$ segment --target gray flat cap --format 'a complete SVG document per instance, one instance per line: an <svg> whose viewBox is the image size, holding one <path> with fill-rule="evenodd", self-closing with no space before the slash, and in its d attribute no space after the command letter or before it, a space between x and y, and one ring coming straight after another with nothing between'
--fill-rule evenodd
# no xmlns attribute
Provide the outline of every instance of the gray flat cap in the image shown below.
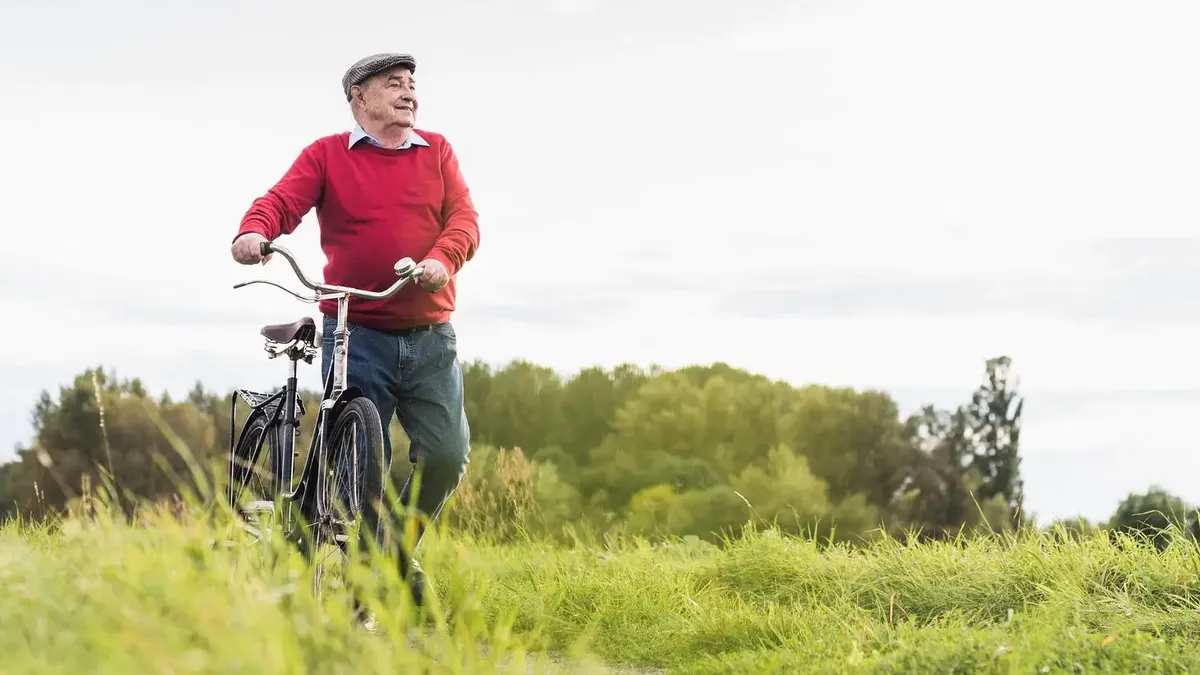
<svg viewBox="0 0 1200 675"><path fill-rule="evenodd" d="M349 101L351 86L358 84L370 77L385 70L398 66L404 66L415 73L416 67L415 59L411 54L399 53L378 53L363 58L356 62L347 70L342 79L343 92Z"/></svg>

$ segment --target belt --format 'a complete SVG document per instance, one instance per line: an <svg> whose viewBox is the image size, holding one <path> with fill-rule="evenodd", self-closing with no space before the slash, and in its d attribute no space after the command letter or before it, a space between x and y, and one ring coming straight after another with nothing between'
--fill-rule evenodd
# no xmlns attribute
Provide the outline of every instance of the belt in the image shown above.
<svg viewBox="0 0 1200 675"><path fill-rule="evenodd" d="M435 331L449 322L437 322L437 323L417 325L400 329L389 329L372 326L362 326L366 328L386 334L399 337L410 335L415 333ZM332 320L335 318L325 314L325 319ZM347 321L347 327L353 327L353 322Z"/></svg>
<svg viewBox="0 0 1200 675"><path fill-rule="evenodd" d="M427 324L409 327L401 329L382 331L392 335L400 337L422 332L433 331L446 324L442 323L435 323L433 324Z"/></svg>

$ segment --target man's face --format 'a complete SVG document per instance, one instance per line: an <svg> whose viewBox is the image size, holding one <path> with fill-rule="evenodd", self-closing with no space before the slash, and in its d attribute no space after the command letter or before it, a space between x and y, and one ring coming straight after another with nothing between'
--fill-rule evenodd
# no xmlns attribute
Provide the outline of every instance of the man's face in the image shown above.
<svg viewBox="0 0 1200 675"><path fill-rule="evenodd" d="M411 127L415 125L415 116L417 105L414 76L407 68L398 67L374 76L367 81L361 89L363 111L368 119L385 124Z"/></svg>

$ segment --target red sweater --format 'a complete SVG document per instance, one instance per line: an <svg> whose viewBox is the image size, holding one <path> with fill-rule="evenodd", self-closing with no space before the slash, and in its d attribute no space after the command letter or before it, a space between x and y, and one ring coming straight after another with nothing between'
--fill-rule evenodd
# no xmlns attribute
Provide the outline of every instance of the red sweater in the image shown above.
<svg viewBox="0 0 1200 675"><path fill-rule="evenodd" d="M433 294L413 282L384 302L349 298L348 321L383 330L397 330L416 325L447 321L455 305L455 275L477 250L479 243L477 214L451 145L439 134L422 130L417 133L429 143L398 150L384 149L364 141L348 148L349 132L326 136L307 146L284 175L267 193L253 202L243 218L237 236L254 231L270 240L294 231L304 215L315 206L320 230L320 245L327 258L324 282L375 291L383 290L395 282L394 263L405 256L419 262L431 257L442 262L452 277L445 287ZM319 304L322 314L336 316L336 301L326 300Z"/></svg>

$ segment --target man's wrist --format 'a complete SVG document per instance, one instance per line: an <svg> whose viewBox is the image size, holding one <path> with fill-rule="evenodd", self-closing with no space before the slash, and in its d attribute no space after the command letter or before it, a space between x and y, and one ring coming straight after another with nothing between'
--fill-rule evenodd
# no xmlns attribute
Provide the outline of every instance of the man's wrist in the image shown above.
<svg viewBox="0 0 1200 675"><path fill-rule="evenodd" d="M435 261L441 264L446 271L448 275L453 276L455 272L448 259L442 252L435 249L429 253L426 257L427 260Z"/></svg>
<svg viewBox="0 0 1200 675"><path fill-rule="evenodd" d="M236 243L241 238L248 235L256 235L264 239L269 241L269 238L262 232L253 228L243 230L237 233L233 239L232 243Z"/></svg>

